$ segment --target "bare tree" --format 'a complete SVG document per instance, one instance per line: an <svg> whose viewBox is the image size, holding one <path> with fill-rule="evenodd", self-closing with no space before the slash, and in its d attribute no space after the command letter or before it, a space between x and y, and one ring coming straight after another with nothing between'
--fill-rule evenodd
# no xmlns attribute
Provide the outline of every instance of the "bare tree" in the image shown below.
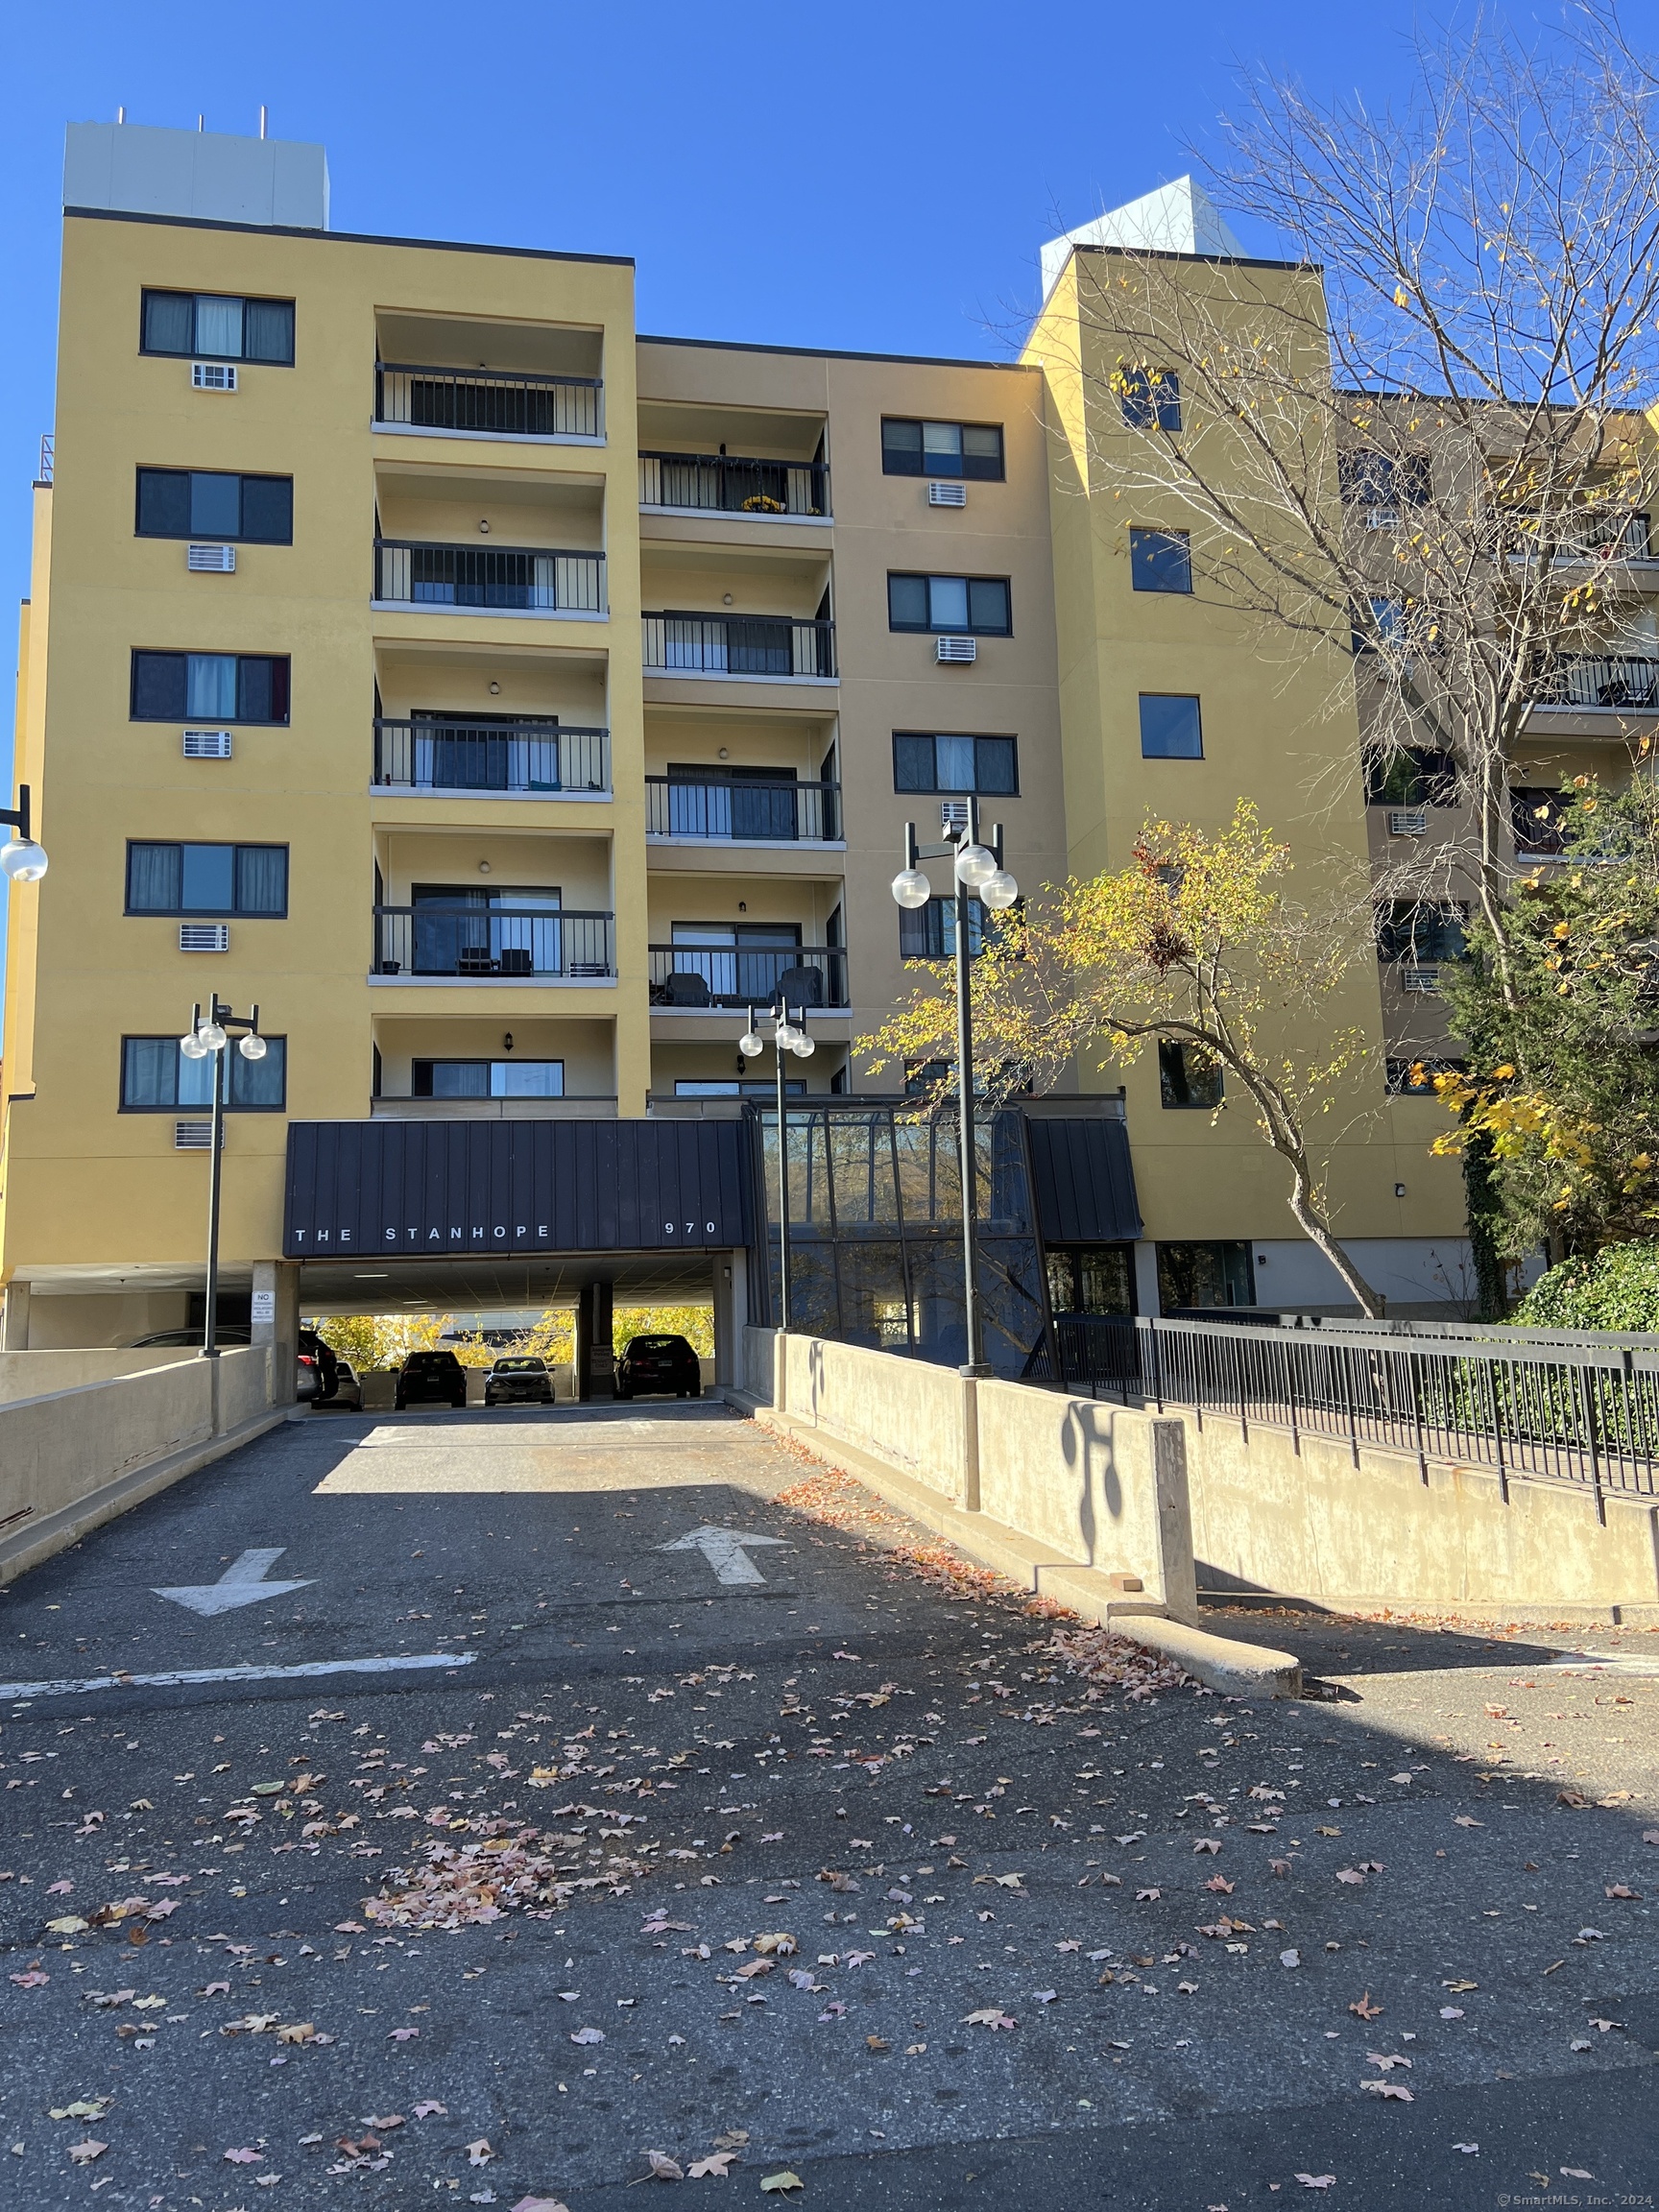
<svg viewBox="0 0 1659 2212"><path fill-rule="evenodd" d="M1077 353L1066 371L1094 392L1091 470L1108 471L1142 518L1190 532L1194 589L1248 617L1298 662L1332 647L1334 713L1357 695L1373 775L1410 754L1439 756L1473 816L1468 836L1419 851L1378 894L1465 895L1477 902L1503 961L1512 860L1506 765L1537 702L1616 709L1659 706L1659 653L1627 564L1647 551L1647 509L1659 477L1653 430L1640 409L1659 382L1659 74L1625 43L1612 11L1593 6L1579 35L1546 38L1536 50L1488 22L1461 41L1418 41L1413 94L1400 111L1317 103L1293 83L1253 82L1209 172L1216 200L1280 236L1301 278L1258 262L1119 250L1076 257L1076 321L1049 309L1034 341L1051 361L1070 329Z"/></svg>

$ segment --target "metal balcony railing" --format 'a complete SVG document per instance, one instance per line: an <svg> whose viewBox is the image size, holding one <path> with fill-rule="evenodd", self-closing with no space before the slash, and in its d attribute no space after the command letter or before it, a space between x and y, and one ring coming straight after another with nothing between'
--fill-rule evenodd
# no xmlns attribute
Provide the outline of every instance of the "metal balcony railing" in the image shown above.
<svg viewBox="0 0 1659 2212"><path fill-rule="evenodd" d="M646 827L649 834L698 839L730 839L733 841L824 842L840 839L840 788L837 783L731 779L683 780L667 776L646 776Z"/></svg>
<svg viewBox="0 0 1659 2212"><path fill-rule="evenodd" d="M569 437L602 440L604 434L603 385L601 379L430 367L376 362L374 420L377 423L501 437Z"/></svg>
<svg viewBox="0 0 1659 2212"><path fill-rule="evenodd" d="M650 1000L655 1005L669 1008L764 1006L784 997L793 1008L846 1007L846 952L839 948L786 946L693 947L679 945L656 945L649 948Z"/></svg>
<svg viewBox="0 0 1659 2212"><path fill-rule="evenodd" d="M608 730L560 726L527 717L485 723L421 717L408 721L377 717L374 723L374 783L409 788L548 794L610 791L610 746Z"/></svg>
<svg viewBox="0 0 1659 2212"><path fill-rule="evenodd" d="M1545 515L1508 509L1493 522L1493 540L1501 541L1513 560L1534 558L1539 541L1548 545L1552 560L1564 562L1645 561L1652 558L1650 517L1646 513L1620 508L1567 514L1557 509Z"/></svg>
<svg viewBox="0 0 1659 2212"><path fill-rule="evenodd" d="M765 516L827 517L830 514L828 466L818 462L802 464L771 460L642 451L639 455L639 500L642 507Z"/></svg>
<svg viewBox="0 0 1659 2212"><path fill-rule="evenodd" d="M613 916L608 912L525 908L470 909L424 904L417 907L375 906L375 973L384 975L405 974L548 981L615 975Z"/></svg>
<svg viewBox="0 0 1659 2212"><path fill-rule="evenodd" d="M1659 659L1620 656L1567 656L1541 676L1533 700L1534 708L1564 709L1630 708L1650 710L1659 709Z"/></svg>
<svg viewBox="0 0 1659 2212"><path fill-rule="evenodd" d="M721 616L668 612L643 614L643 662L648 671L770 677L779 680L835 677L834 626L831 622L767 615Z"/></svg>
<svg viewBox="0 0 1659 2212"><path fill-rule="evenodd" d="M376 602L466 610L603 613L605 610L605 555L595 552L449 544L375 539L375 596Z"/></svg>

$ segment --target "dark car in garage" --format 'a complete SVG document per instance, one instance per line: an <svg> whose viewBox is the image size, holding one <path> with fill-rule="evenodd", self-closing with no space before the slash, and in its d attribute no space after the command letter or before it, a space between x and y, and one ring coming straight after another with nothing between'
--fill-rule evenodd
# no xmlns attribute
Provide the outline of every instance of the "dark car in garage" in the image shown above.
<svg viewBox="0 0 1659 2212"><path fill-rule="evenodd" d="M395 1408L398 1410L420 1404L446 1404L456 1409L464 1408L467 1402L467 1373L453 1352L435 1350L412 1353L405 1358L396 1382Z"/></svg>
<svg viewBox="0 0 1659 2212"><path fill-rule="evenodd" d="M529 1354L498 1358L487 1376L485 1386L485 1404L487 1407L510 1404L553 1404L555 1399L553 1381L543 1358Z"/></svg>
<svg viewBox="0 0 1659 2212"><path fill-rule="evenodd" d="M682 1334L636 1334L624 1348L616 1362L615 1396L624 1400L650 1393L671 1393L680 1398L700 1396L702 1387L701 1364L698 1354Z"/></svg>

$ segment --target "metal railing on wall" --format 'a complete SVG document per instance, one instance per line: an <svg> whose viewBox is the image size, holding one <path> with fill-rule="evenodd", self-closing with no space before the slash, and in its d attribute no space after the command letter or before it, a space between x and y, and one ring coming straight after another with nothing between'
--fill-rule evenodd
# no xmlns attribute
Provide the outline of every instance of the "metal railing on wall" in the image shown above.
<svg viewBox="0 0 1659 2212"><path fill-rule="evenodd" d="M667 776L646 776L646 832L656 835L757 841L823 842L840 838L839 784L827 782L747 780L743 778L683 780Z"/></svg>
<svg viewBox="0 0 1659 2212"><path fill-rule="evenodd" d="M377 539L374 543L376 602L477 611L603 613L605 610L605 558L603 553L533 548L489 547Z"/></svg>
<svg viewBox="0 0 1659 2212"><path fill-rule="evenodd" d="M1649 709L1659 708L1659 659L1624 656L1576 656L1564 658L1541 677L1531 702L1535 708L1580 709L1631 708Z"/></svg>
<svg viewBox="0 0 1659 2212"><path fill-rule="evenodd" d="M375 906L375 971L382 975L435 975L532 980L609 977L614 975L613 916L605 912L539 908L466 908L429 904L414 907Z"/></svg>
<svg viewBox="0 0 1659 2212"><path fill-rule="evenodd" d="M793 678L832 678L836 675L833 622L767 615L718 616L666 612L643 614L643 663L648 671Z"/></svg>
<svg viewBox="0 0 1659 2212"><path fill-rule="evenodd" d="M754 516L827 517L830 513L829 473L826 464L644 451L639 454L639 501L643 507L719 512Z"/></svg>
<svg viewBox="0 0 1659 2212"><path fill-rule="evenodd" d="M374 719L374 782L412 788L538 793L606 792L610 790L610 733L604 729L563 726L529 718L484 723L423 717L409 720Z"/></svg>
<svg viewBox="0 0 1659 2212"><path fill-rule="evenodd" d="M571 437L596 440L604 436L603 385L601 379L376 363L375 421L383 424L501 437Z"/></svg>
<svg viewBox="0 0 1659 2212"><path fill-rule="evenodd" d="M648 949L651 1003L667 1008L767 1006L781 998L797 1010L847 1006L845 950L834 947L735 945L731 948L655 944Z"/></svg>

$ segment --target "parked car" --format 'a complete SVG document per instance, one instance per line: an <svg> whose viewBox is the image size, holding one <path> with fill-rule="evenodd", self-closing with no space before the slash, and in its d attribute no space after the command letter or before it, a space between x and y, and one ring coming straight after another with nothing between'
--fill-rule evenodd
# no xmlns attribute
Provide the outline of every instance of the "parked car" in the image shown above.
<svg viewBox="0 0 1659 2212"><path fill-rule="evenodd" d="M339 1359L332 1348L314 1331L301 1329L298 1339L298 1356L302 1371L307 1360L315 1365L319 1381L315 1403L332 1403L338 1386Z"/></svg>
<svg viewBox="0 0 1659 2212"><path fill-rule="evenodd" d="M534 1356L511 1356L497 1358L485 1382L485 1404L487 1407L498 1405L530 1403L551 1405L556 1401L553 1381L543 1358Z"/></svg>
<svg viewBox="0 0 1659 2212"><path fill-rule="evenodd" d="M416 1403L445 1403L460 1410L467 1403L467 1373L453 1352L436 1350L412 1353L404 1359L396 1383L395 1407L399 1411Z"/></svg>
<svg viewBox="0 0 1659 2212"><path fill-rule="evenodd" d="M343 1409L362 1410L363 1397L360 1380L349 1361L336 1356L336 1386L333 1394L325 1403Z"/></svg>
<svg viewBox="0 0 1659 2212"><path fill-rule="evenodd" d="M337 1369L336 1356L314 1332L301 1331L297 1355L295 1395L301 1403L327 1402L331 1395L331 1381ZM156 1332L134 1341L134 1348L178 1348L181 1350L201 1350L204 1330L197 1327ZM228 1324L215 1328L216 1343L225 1351L248 1346L252 1336L248 1325Z"/></svg>
<svg viewBox="0 0 1659 2212"><path fill-rule="evenodd" d="M619 1399L631 1399L641 1393L673 1393L680 1398L700 1396L702 1385L700 1358L685 1337L678 1334L643 1334L633 1337L623 1350L616 1363L615 1396Z"/></svg>

